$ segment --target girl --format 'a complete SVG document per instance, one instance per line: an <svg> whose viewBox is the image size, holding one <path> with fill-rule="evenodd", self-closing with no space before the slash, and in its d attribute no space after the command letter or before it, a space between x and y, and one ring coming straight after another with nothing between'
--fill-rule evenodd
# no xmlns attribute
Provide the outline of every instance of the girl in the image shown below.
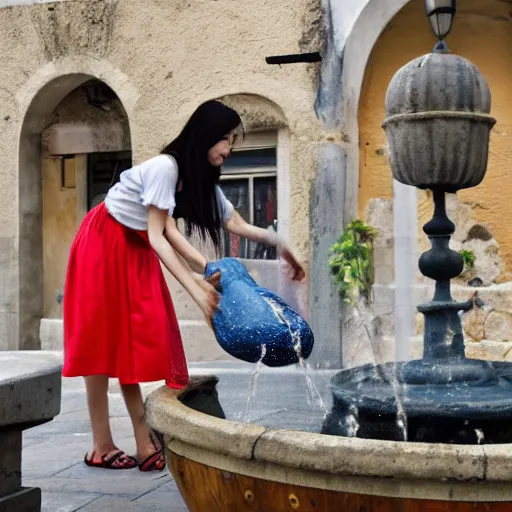
<svg viewBox="0 0 512 512"><path fill-rule="evenodd" d="M247 224L234 209L218 186L221 166L243 134L241 119L235 111L216 101L208 101L195 111L179 136L157 156L122 173L119 183L110 189L104 202L91 210L81 225L70 251L64 297L65 357L63 372L64 377L84 376L93 438L93 448L83 459L88 466L116 469L130 469L138 466L141 471L163 470L165 466L162 450L153 438L144 417L144 406L139 383L164 380L170 388L180 389L188 384L188 372L177 319L160 264L162 263L198 304L210 325L219 301L215 279L208 283L203 277L207 261L177 229L176 218L184 218L187 236L195 230L219 247L221 227L232 233L262 243L279 247L282 256L293 270L293 279L304 280L304 271L289 249L272 232ZM115 445L110 428L107 391L109 377L119 379L123 395L133 426L137 450L136 457L129 456Z"/></svg>

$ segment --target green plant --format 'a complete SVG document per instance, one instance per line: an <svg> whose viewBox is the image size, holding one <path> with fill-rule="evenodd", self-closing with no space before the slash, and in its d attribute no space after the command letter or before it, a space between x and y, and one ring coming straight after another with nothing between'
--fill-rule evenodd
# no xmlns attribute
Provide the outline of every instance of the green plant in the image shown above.
<svg viewBox="0 0 512 512"><path fill-rule="evenodd" d="M348 224L345 230L337 242L331 247L329 255L329 265L342 298L347 303L353 303L362 297L367 303L370 301L372 285L374 280L373 261L373 242L376 232L373 228L359 220L355 220Z"/></svg>
<svg viewBox="0 0 512 512"><path fill-rule="evenodd" d="M471 268L474 266L475 258L473 251L463 249L459 251L459 253L462 257L464 261L464 268L467 269Z"/></svg>

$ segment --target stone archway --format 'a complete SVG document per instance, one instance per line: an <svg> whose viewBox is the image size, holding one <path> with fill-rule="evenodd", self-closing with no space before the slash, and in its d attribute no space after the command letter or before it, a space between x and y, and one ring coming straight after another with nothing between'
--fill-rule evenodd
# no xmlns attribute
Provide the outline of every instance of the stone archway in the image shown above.
<svg viewBox="0 0 512 512"><path fill-rule="evenodd" d="M510 275L506 272L512 264L512 238L507 220L512 213L512 191L503 186L512 163L512 139L510 127L512 123L512 109L510 102L512 75L508 63L507 41L512 40L512 32L509 21L509 7L506 3L495 0L466 0L457 13L452 31L447 40L450 50L468 59L479 68L487 80L492 93L492 114L498 121L491 133L490 153L486 177L477 188L461 191L456 195L468 213L464 220L468 230L475 223L485 225L499 243L501 256L505 267L499 281L510 280ZM359 216L363 214L369 200L376 197L389 199L393 196L391 174L386 155L387 139L380 125L385 116L384 106L386 89L394 73L409 61L431 50L434 40L428 21L424 17L423 3L413 0L394 17L388 28L376 41L367 65L362 87L358 117L360 158L359 175ZM431 198L420 192L419 197L419 226L428 221L432 212ZM479 269L485 283L489 285L490 277L500 275L500 267ZM424 238L421 243L425 249L430 246ZM461 217L458 232L463 230ZM461 233L459 242L466 237ZM482 254L480 262L485 261Z"/></svg>
<svg viewBox="0 0 512 512"><path fill-rule="evenodd" d="M43 316L44 299L43 278L43 232L42 227L43 213L42 174L42 161L43 153L41 139L43 131L51 121L50 117L61 102L71 93L92 80L97 80L95 74L84 72L73 72L60 75L55 68L43 69L39 76L34 77L20 96L30 94L30 90L37 86L38 78L44 80L49 74L51 78L38 89L27 105L19 139L19 165L18 184L19 190L18 217L18 287L18 327L19 349L40 349L40 323Z"/></svg>
<svg viewBox="0 0 512 512"><path fill-rule="evenodd" d="M352 171L347 173L345 187L344 219L348 220L357 216L358 208L359 178L359 130L358 115L361 92L367 64L374 46L382 32L397 13L411 1L423 1L421 0L369 0L361 11L345 41L344 47L342 51L343 59L343 66L341 76L341 88L342 92L341 105L345 134L350 142L346 147L347 158L346 167ZM429 22L425 18L425 23Z"/></svg>

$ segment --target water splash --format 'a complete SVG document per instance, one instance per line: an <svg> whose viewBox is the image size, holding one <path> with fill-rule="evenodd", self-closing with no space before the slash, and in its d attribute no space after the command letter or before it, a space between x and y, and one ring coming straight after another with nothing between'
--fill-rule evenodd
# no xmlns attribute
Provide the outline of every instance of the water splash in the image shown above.
<svg viewBox="0 0 512 512"><path fill-rule="evenodd" d="M398 382L395 377L392 381L394 390L397 407L397 425L401 432L403 437L403 441L408 442L408 425L407 418L403 404L403 401L400 395L400 391L398 386Z"/></svg>
<svg viewBox="0 0 512 512"><path fill-rule="evenodd" d="M346 418L347 436L350 437L356 437L360 427L359 421L359 412L356 406L352 404L349 408L349 414Z"/></svg>
<svg viewBox="0 0 512 512"><path fill-rule="evenodd" d="M299 365L304 371L306 386L306 396L309 405L314 405L323 410L324 418L328 415L328 410L320 393L317 387L309 375L309 371L311 370L311 366L307 364L302 355L302 344L299 329L294 330L285 315L282 307L274 300L272 298L263 296L263 299L270 307L279 321L287 326L292 340L293 346L298 358Z"/></svg>
<svg viewBox="0 0 512 512"><path fill-rule="evenodd" d="M376 340L379 327L377 318L364 303L358 305L354 305L354 311L356 316L359 320L363 327L370 343L372 353L374 360L375 370L382 380L390 383L393 389L397 409L396 422L403 436L404 441L408 441L408 427L407 418L401 394L406 389L406 385L400 385L397 373L397 360L393 366L393 371L391 375L386 373L378 358L379 350L376 343Z"/></svg>
<svg viewBox="0 0 512 512"><path fill-rule="evenodd" d="M417 265L416 260L418 231L417 220L418 199L416 188L393 180L393 239L394 249L393 253L394 263L394 313L395 335L395 361L406 361L411 359L412 353L412 346L411 342L415 333L415 322L414 287L416 283Z"/></svg>
<svg viewBox="0 0 512 512"><path fill-rule="evenodd" d="M262 362L266 354L267 348L265 344L261 344L261 355L251 376L248 395L247 399L245 412L243 418L243 422L250 422L251 419L254 400L256 396L257 384L258 379L264 368L263 362Z"/></svg>

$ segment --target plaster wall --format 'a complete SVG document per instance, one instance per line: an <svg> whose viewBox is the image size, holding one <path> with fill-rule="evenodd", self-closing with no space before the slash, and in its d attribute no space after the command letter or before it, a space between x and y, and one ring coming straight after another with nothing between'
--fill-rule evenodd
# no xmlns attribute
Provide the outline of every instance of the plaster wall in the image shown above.
<svg viewBox="0 0 512 512"><path fill-rule="evenodd" d="M315 114L314 106L317 89L319 65L313 64L273 67L265 63L265 56L316 50L322 39L321 5L315 0L288 1L250 0L242 5L225 0L192 2L89 0L77 2L67 1L0 8L0 64L2 83L0 93L0 185L5 198L0 204L0 243L4 243L1 262L0 315L0 347L39 348L39 323L45 309L51 315L43 297L44 236L41 229L43 212L43 180L51 188L51 179L44 180L44 166L50 173L52 162L41 165L42 150L41 135L56 107L76 88L93 77L102 80L116 92L125 110L130 125L133 156L135 163L152 156L179 131L196 106L206 99L225 97L263 98L279 112L278 129L286 126L289 201L286 234L302 260L307 262L309 255L309 191L317 170L318 147L328 136ZM260 114L261 127L269 127ZM74 199L67 198L71 210Z"/></svg>

